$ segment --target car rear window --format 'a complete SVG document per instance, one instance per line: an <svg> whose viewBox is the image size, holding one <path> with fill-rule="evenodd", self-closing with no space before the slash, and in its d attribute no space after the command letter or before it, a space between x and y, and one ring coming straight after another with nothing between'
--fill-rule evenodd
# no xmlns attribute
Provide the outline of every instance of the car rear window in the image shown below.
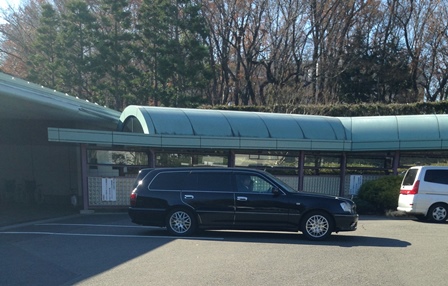
<svg viewBox="0 0 448 286"><path fill-rule="evenodd" d="M448 184L448 170L426 170L424 180L428 182L442 184Z"/></svg>
<svg viewBox="0 0 448 286"><path fill-rule="evenodd" d="M414 184L415 179L418 172L418 169L409 169L406 174L402 184L406 186L410 186Z"/></svg>
<svg viewBox="0 0 448 286"><path fill-rule="evenodd" d="M143 169L139 171L139 173L134 181L133 185L133 189L135 189L138 185L141 180L148 174L151 169Z"/></svg>

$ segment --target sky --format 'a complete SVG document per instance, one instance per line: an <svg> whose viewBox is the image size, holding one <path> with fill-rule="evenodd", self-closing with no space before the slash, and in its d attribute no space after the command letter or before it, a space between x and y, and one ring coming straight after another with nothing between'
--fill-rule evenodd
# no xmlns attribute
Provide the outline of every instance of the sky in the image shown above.
<svg viewBox="0 0 448 286"><path fill-rule="evenodd" d="M20 0L0 0L0 8L7 8L9 3L11 5L14 7L16 7L20 4Z"/></svg>
<svg viewBox="0 0 448 286"><path fill-rule="evenodd" d="M8 8L10 4L13 7L18 7L20 4L21 0L0 0L0 10ZM0 14L0 24L3 23L4 23L1 12Z"/></svg>

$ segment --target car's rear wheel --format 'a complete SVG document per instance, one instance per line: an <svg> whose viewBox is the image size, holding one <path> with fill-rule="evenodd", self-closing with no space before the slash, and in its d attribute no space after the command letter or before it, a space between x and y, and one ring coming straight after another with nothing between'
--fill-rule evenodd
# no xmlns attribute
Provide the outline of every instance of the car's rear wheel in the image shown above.
<svg viewBox="0 0 448 286"><path fill-rule="evenodd" d="M437 203L439 204L434 204L429 210L428 215L428 219L432 222L441 223L446 221L448 217L448 209L446 204L445 204Z"/></svg>
<svg viewBox="0 0 448 286"><path fill-rule="evenodd" d="M308 214L303 218L302 223L301 230L307 239L312 240L325 240L330 236L333 229L334 225L333 221L330 215L322 211L316 211Z"/></svg>
<svg viewBox="0 0 448 286"><path fill-rule="evenodd" d="M166 225L167 229L172 235L181 236L186 236L190 235L194 233L197 227L196 219L191 212L183 209L174 209L168 214L167 219Z"/></svg>

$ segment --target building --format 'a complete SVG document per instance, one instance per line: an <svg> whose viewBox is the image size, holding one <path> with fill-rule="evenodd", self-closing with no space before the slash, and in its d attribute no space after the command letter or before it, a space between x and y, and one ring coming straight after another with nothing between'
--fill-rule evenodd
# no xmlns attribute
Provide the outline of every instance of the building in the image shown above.
<svg viewBox="0 0 448 286"><path fill-rule="evenodd" d="M448 115L434 115L357 117L340 118L320 116L172 108L141 106L128 106L122 113L0 73L0 145L2 157L0 161L0 188L2 201L21 200L33 203L73 202L73 196L83 210L122 207L127 206L129 193L136 174L140 168L170 166L229 166L261 168L275 174L297 189L301 190L346 196L355 194L360 182L391 174L396 175L409 166L417 164L446 164L448 156Z"/></svg>

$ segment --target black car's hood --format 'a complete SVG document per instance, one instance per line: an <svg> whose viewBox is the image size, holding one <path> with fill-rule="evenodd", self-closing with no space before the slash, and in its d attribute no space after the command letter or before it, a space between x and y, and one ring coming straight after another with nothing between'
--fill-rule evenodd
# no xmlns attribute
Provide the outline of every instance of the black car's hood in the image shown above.
<svg viewBox="0 0 448 286"><path fill-rule="evenodd" d="M350 201L352 200L342 197L334 196L330 195L314 193L301 191L302 192L290 193L293 195L305 196L307 197L314 198L318 198L332 200Z"/></svg>

